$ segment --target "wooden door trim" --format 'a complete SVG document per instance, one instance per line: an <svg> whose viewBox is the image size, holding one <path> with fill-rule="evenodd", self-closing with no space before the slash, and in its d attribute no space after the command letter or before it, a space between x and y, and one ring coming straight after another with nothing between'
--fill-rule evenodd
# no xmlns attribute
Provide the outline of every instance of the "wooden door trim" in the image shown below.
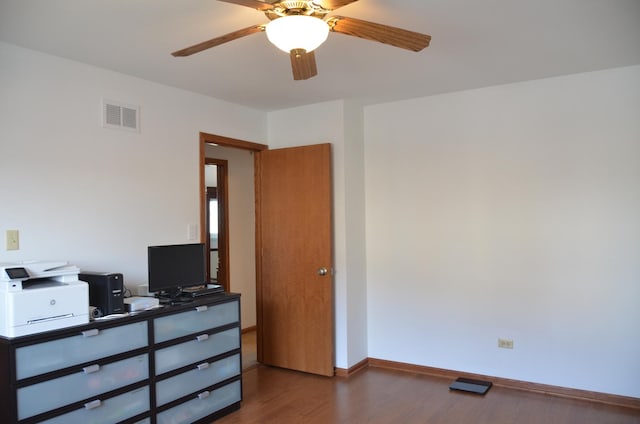
<svg viewBox="0 0 640 424"><path fill-rule="evenodd" d="M200 212L200 241L207 244L208 235L206 232L206 202L205 166L209 160L211 164L215 164L215 159L206 159L206 144L214 144L220 146L247 150L256 152L268 149L267 145L247 141L203 132L199 132L199 182ZM224 263L225 269L225 274L227 287L230 287L229 250L229 236L225 237L226 258ZM225 211L225 228L228 229L228 197L224 197ZM228 185L225 180L225 191L224 196L227 196L227 189Z"/></svg>
<svg viewBox="0 0 640 424"><path fill-rule="evenodd" d="M208 133L200 132L199 137L199 159L200 173L199 177L200 185L200 215L201 241L204 242L207 236L205 233L205 227L206 211L205 207L206 197L202 194L205 190L205 174L204 169L206 157L205 148L207 144L213 144L226 147L232 147L252 151L260 151L268 149L267 145L246 141Z"/></svg>
<svg viewBox="0 0 640 424"><path fill-rule="evenodd" d="M261 155L254 155L254 190L255 212L255 242L256 290L256 325L257 329L256 334L256 360L260 363L264 363L263 336L262 331L263 327L262 310L263 301L262 290L262 231L261 197L259 188L261 183L260 174L261 176Z"/></svg>
<svg viewBox="0 0 640 424"><path fill-rule="evenodd" d="M218 135L208 133L200 132L200 141L202 145L209 143L210 144L215 144L220 146L237 148L246 150L257 151L267 150L268 146L264 144L257 143Z"/></svg>

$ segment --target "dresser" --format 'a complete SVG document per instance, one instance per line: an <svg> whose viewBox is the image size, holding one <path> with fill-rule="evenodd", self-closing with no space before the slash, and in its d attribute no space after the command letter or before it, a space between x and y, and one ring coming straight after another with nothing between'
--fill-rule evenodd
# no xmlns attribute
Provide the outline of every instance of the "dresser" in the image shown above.
<svg viewBox="0 0 640 424"><path fill-rule="evenodd" d="M220 294L201 298L185 304L165 307L124 317L98 321L79 326L14 338L0 338L0 422L26 424L44 423L51 424L131 424L208 423L239 408L242 399L241 356L240 297L236 294Z"/></svg>

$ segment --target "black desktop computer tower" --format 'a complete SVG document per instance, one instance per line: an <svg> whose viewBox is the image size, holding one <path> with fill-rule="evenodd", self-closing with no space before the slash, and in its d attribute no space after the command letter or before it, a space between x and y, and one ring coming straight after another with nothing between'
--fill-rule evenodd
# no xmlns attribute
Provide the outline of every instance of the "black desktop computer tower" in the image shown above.
<svg viewBox="0 0 640 424"><path fill-rule="evenodd" d="M79 274L79 280L87 282L89 286L89 304L96 308L95 314L94 318L114 314L124 313L124 290L123 277L122 273L91 272L86 271Z"/></svg>

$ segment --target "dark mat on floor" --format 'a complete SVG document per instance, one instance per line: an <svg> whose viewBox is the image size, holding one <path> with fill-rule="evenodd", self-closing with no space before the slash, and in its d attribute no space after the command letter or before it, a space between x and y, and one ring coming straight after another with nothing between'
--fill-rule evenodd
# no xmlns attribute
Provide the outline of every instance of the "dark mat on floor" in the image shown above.
<svg viewBox="0 0 640 424"><path fill-rule="evenodd" d="M450 390L467 392L484 395L489 390L492 385L491 382L484 381L465 378L458 378L449 386Z"/></svg>

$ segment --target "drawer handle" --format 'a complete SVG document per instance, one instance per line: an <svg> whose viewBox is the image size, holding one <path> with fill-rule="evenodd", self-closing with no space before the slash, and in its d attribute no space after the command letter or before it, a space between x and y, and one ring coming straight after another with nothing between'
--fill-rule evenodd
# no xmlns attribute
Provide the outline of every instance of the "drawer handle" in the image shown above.
<svg viewBox="0 0 640 424"><path fill-rule="evenodd" d="M201 334L196 337L196 340L199 342L206 341L209 337L209 335L207 334Z"/></svg>
<svg viewBox="0 0 640 424"><path fill-rule="evenodd" d="M205 362L206 363L202 363L198 365L197 364L197 369L201 371L204 370L208 369L210 365L209 363Z"/></svg>
<svg viewBox="0 0 640 424"><path fill-rule="evenodd" d="M88 366L83 368L83 372L86 374L94 373L100 370L100 365L98 364L93 364L95 365Z"/></svg>
<svg viewBox="0 0 640 424"><path fill-rule="evenodd" d="M92 330L87 330L82 332L82 336L85 337L90 337L98 335L100 331L99 329L90 329Z"/></svg>
<svg viewBox="0 0 640 424"><path fill-rule="evenodd" d="M203 400L201 399L205 399L210 396L210 392L208 391L204 391L197 395L198 399Z"/></svg>
<svg viewBox="0 0 640 424"><path fill-rule="evenodd" d="M199 306L195 308L196 312L203 312L208 310L208 307L205 305L201 306Z"/></svg>
<svg viewBox="0 0 640 424"><path fill-rule="evenodd" d="M91 410L101 406L101 400L97 399L90 402L84 404L84 408L88 410Z"/></svg>

